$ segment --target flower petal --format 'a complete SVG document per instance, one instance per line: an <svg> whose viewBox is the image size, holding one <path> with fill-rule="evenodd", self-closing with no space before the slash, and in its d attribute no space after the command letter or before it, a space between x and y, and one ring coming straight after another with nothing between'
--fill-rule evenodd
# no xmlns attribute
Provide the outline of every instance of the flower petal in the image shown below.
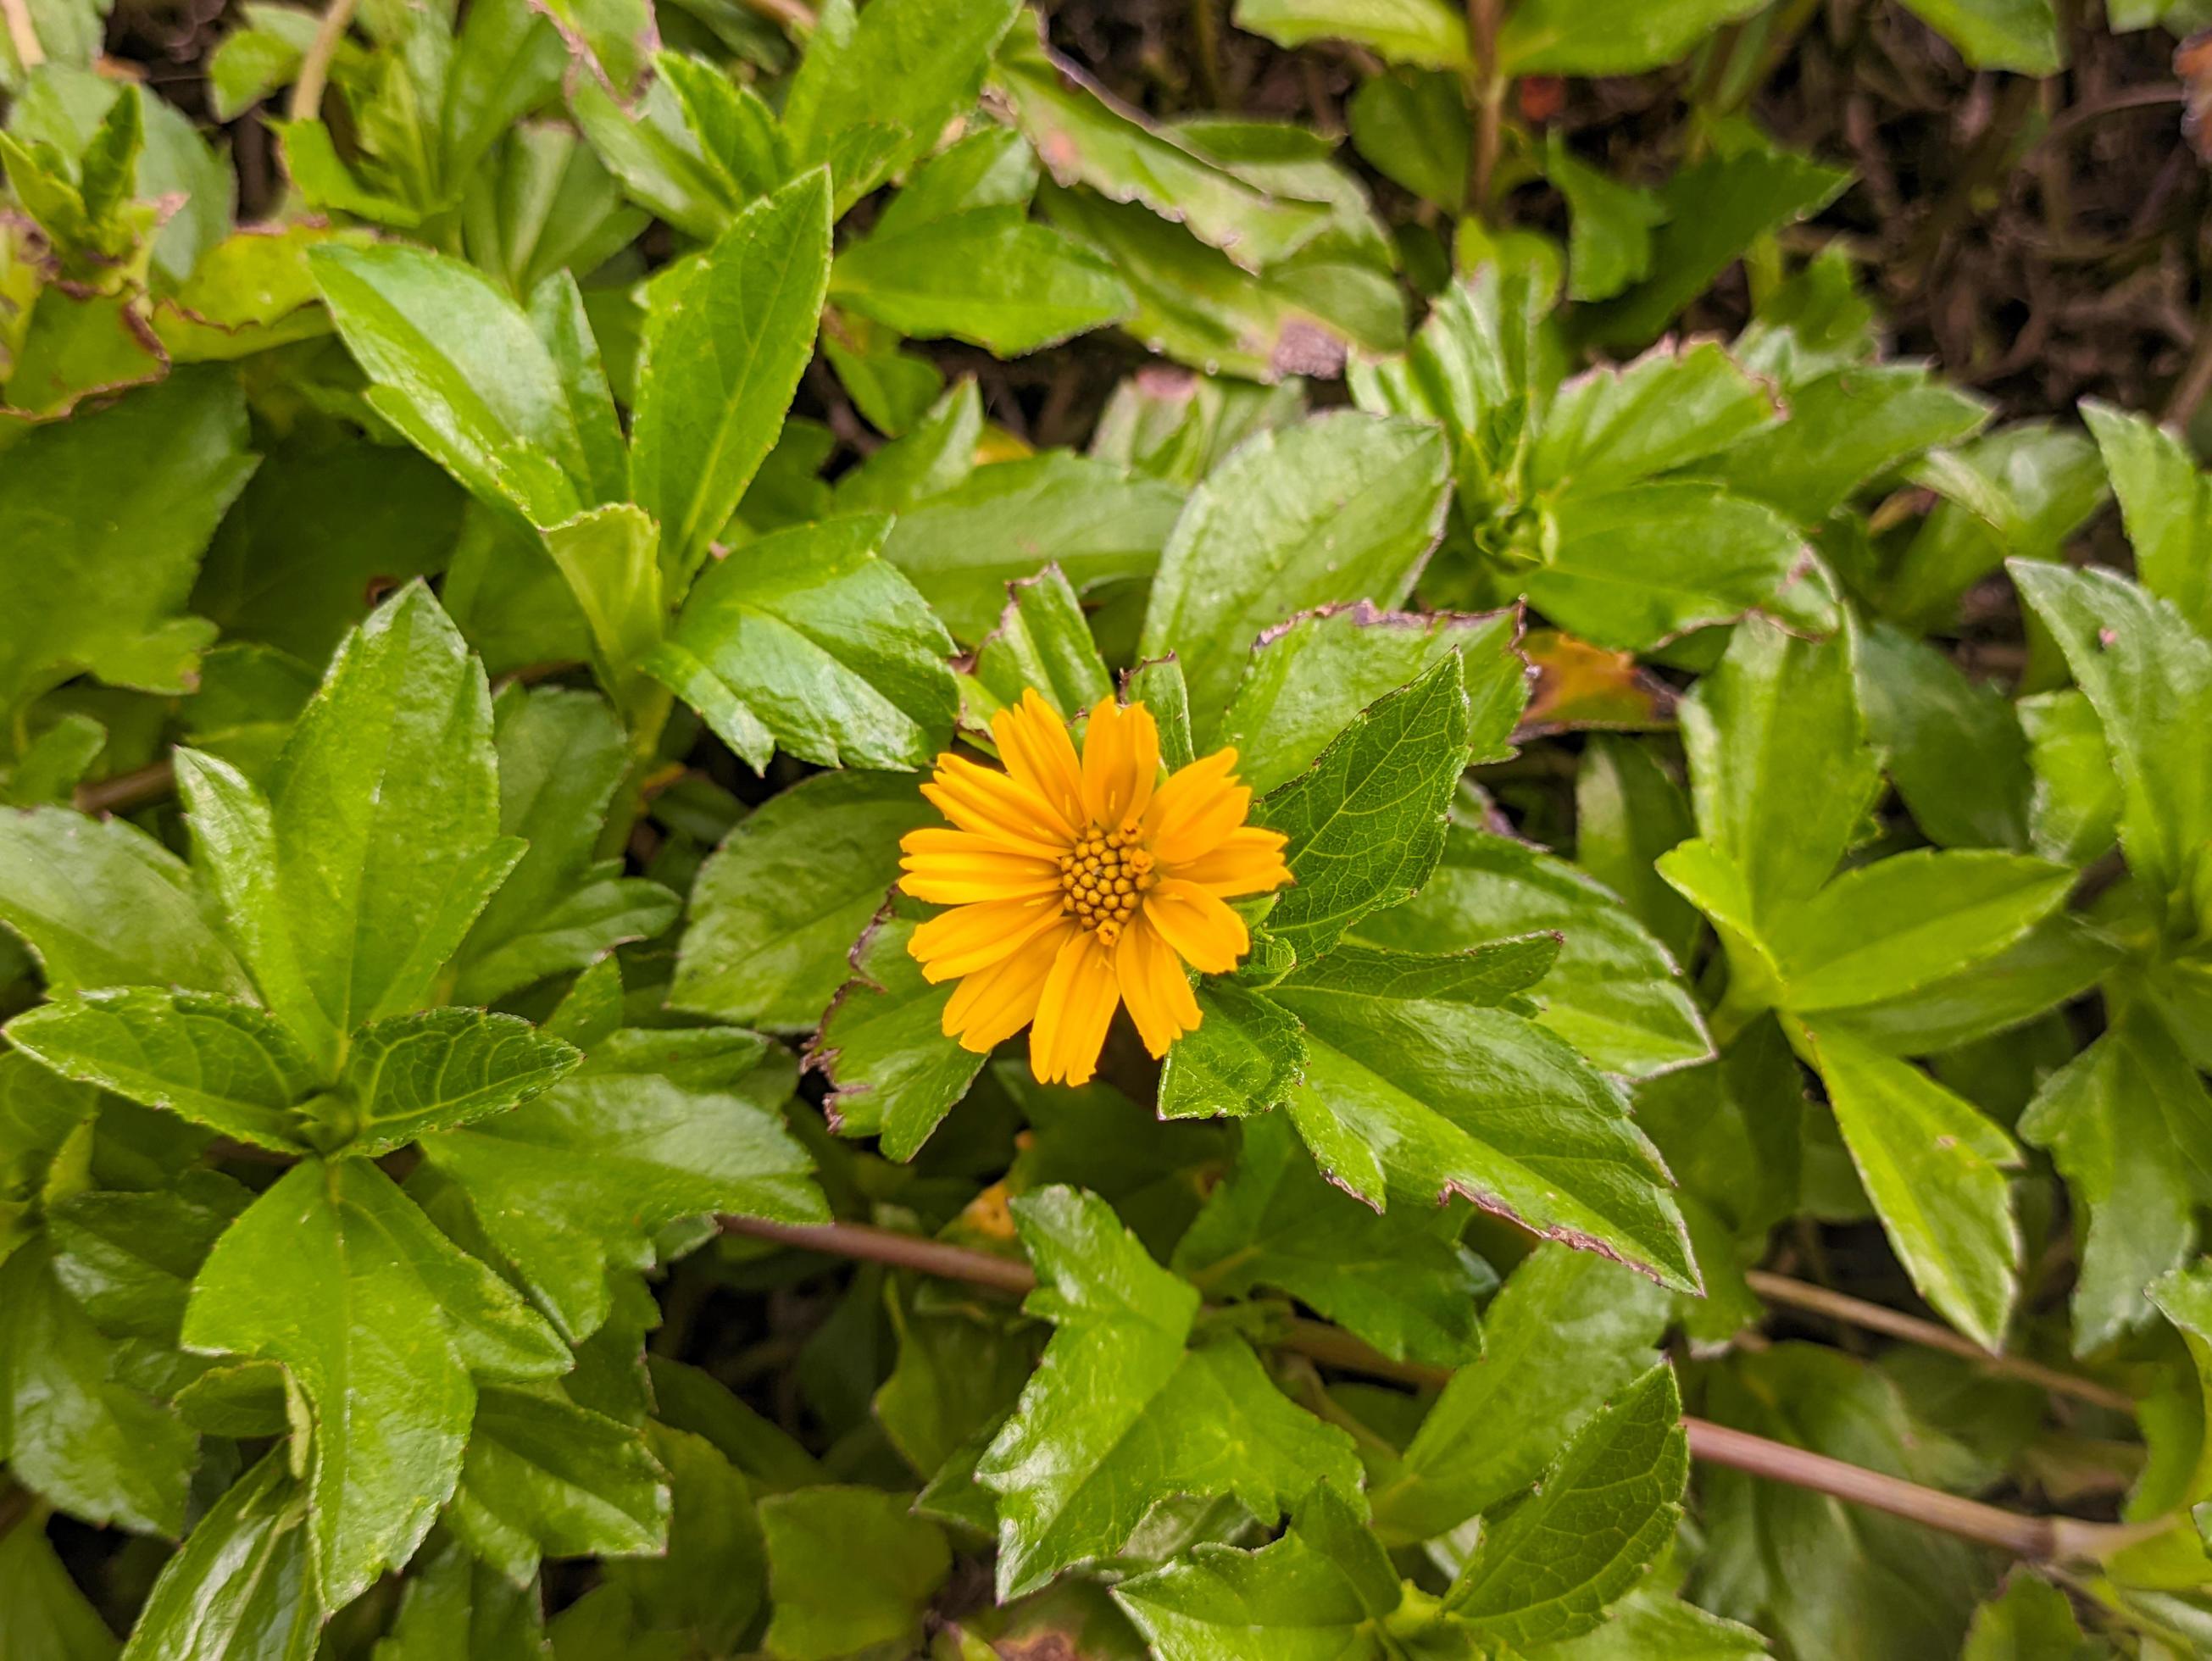
<svg viewBox="0 0 2212 1661"><path fill-rule="evenodd" d="M940 1028L972 1053L987 1054L1034 1019L1048 975L1068 934L1078 932L1071 922L1065 930L1048 930L1032 938L1017 952L992 967L963 979L947 1004Z"/></svg>
<svg viewBox="0 0 2212 1661"><path fill-rule="evenodd" d="M1163 874L1191 882L1224 897L1271 891L1293 880L1282 855L1288 839L1282 833L1244 825L1231 831L1219 844L1193 860L1163 867Z"/></svg>
<svg viewBox="0 0 2212 1661"><path fill-rule="evenodd" d="M1059 948L1037 1006L1030 1034L1030 1058L1033 1074L1042 1082L1087 1083L1093 1076L1118 998L1111 952L1092 932L1079 930Z"/></svg>
<svg viewBox="0 0 2212 1661"><path fill-rule="evenodd" d="M1110 830L1142 815L1152 799L1159 764L1159 743L1157 721L1141 703L1122 707L1108 699L1100 701L1091 713L1085 737L1083 763L1085 804L1092 821Z"/></svg>
<svg viewBox="0 0 2212 1661"><path fill-rule="evenodd" d="M1061 885L1058 861L1029 852L1016 852L994 838L942 827L928 827L908 833L902 840L902 888L912 897L935 904L956 904L1058 895Z"/></svg>
<svg viewBox="0 0 2212 1661"><path fill-rule="evenodd" d="M921 792L958 827L1051 857L1064 850L1073 837L1058 813L1036 793L1007 776L950 752L939 756L936 772Z"/></svg>
<svg viewBox="0 0 2212 1661"><path fill-rule="evenodd" d="M1181 962L1174 950L1140 911L1123 934L1113 952L1119 992L1150 1055L1164 1057L1176 1037L1199 1026L1201 1014Z"/></svg>
<svg viewBox="0 0 2212 1661"><path fill-rule="evenodd" d="M992 732L1011 777L1054 809L1064 824L1066 837L1072 840L1085 827L1082 765L1065 722L1033 687L1026 689L1018 703L1001 711L992 721Z"/></svg>
<svg viewBox="0 0 2212 1661"><path fill-rule="evenodd" d="M1232 970L1251 945L1245 922L1220 897L1186 879L1165 879L1145 897L1144 915L1176 952L1203 973L1224 973Z"/></svg>
<svg viewBox="0 0 2212 1661"><path fill-rule="evenodd" d="M1066 916L1061 897L1057 894L959 905L919 925L911 937L908 950L933 984L973 975L1001 961Z"/></svg>
<svg viewBox="0 0 2212 1661"><path fill-rule="evenodd" d="M1252 793L1236 781L1232 770L1237 756L1234 749L1224 749L1194 762L1175 773L1158 790L1147 810L1144 829L1147 844L1162 864L1179 864L1209 852L1246 820Z"/></svg>

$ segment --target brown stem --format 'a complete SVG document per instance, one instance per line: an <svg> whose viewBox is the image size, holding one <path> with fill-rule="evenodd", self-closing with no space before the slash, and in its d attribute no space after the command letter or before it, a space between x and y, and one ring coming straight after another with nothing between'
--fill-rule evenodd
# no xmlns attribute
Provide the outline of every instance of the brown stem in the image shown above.
<svg viewBox="0 0 2212 1661"><path fill-rule="evenodd" d="M288 103L288 118L294 121L319 119L330 68L349 27L358 0L331 0L302 61Z"/></svg>
<svg viewBox="0 0 2212 1661"><path fill-rule="evenodd" d="M1500 22L1500 0L1468 0L1470 51L1474 64L1465 88L1474 124L1468 188L1467 210L1476 216L1487 216L1502 135L1502 113L1506 84L1497 70L1497 40Z"/></svg>
<svg viewBox="0 0 2212 1661"><path fill-rule="evenodd" d="M818 21L814 10L800 0L742 0L749 9L790 30L811 35Z"/></svg>
<svg viewBox="0 0 2212 1661"><path fill-rule="evenodd" d="M46 61L27 0L0 0L0 12L4 14L9 38L20 64L26 70L36 68Z"/></svg>
<svg viewBox="0 0 2212 1661"><path fill-rule="evenodd" d="M1743 1431L1686 1415L1691 1453L1698 1459L1856 1503L2039 1561L2092 1557L2166 1531L2172 1519L2136 1524L2106 1524L2062 1517L2030 1516L1960 1497ZM1025 1263L859 1223L792 1226L736 1216L720 1220L726 1232L835 1256L876 1262L1022 1294L1035 1287L1035 1276ZM1328 1365L1426 1387L1440 1386L1452 1376L1448 1369L1391 1360L1352 1335L1320 1322L1291 1321L1281 1346Z"/></svg>
<svg viewBox="0 0 2212 1661"><path fill-rule="evenodd" d="M1751 1290L1765 1301L1820 1315L1978 1363L1989 1372L2032 1383L2049 1390L2131 1415L2136 1406L2134 1398L2113 1387L2028 1360L1988 1351L1965 1335L1939 1323L1795 1279L1762 1270L1750 1270L1746 1277Z"/></svg>
<svg viewBox="0 0 2212 1661"><path fill-rule="evenodd" d="M72 800L78 811L89 814L128 812L167 794L174 787L173 763L167 758L132 770L77 787Z"/></svg>

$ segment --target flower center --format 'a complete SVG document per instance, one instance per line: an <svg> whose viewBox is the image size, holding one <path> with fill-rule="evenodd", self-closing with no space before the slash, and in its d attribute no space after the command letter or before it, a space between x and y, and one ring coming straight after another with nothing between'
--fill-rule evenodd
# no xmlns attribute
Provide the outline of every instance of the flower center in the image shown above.
<svg viewBox="0 0 2212 1661"><path fill-rule="evenodd" d="M1152 854L1139 844L1139 825L1130 819L1110 831L1094 822L1069 852L1060 856L1064 912L1072 913L1083 928L1097 934L1103 944L1111 946L1138 909L1142 895L1158 882Z"/></svg>

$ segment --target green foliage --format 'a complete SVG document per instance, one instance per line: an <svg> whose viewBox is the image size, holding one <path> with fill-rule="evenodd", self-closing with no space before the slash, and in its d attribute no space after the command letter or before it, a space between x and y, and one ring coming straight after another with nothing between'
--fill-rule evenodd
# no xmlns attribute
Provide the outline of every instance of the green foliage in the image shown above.
<svg viewBox="0 0 2212 1661"><path fill-rule="evenodd" d="M2094 399L2021 418L2048 317L1971 364L1886 358L1891 336L1957 342L1948 319L1881 318L2030 169L2057 247L2119 284L2191 183L2169 168L2116 265L2072 253L2061 188L2084 115L2166 119L2159 88L2056 103L2097 24L2041 0L1243 0L1164 12L994 0L487 0L310 10L258 1L181 33L131 3L10 0L0 65L0 1661L883 1661L1029 1657L1540 1661L2182 1656L2212 1649L2212 491L2202 433ZM1166 962L1057 954L1062 810L1091 817L1011 710L1094 740L1117 696L1152 712L1167 778L1195 764L1291 879L1146 893ZM1966 173L1881 167L1852 65L1873 48L1929 108L1974 76ZM950 845L993 946L1053 946L1024 987L951 971L925 864ZM1085 1085L1042 1084L1012 1012L1069 1021L1096 964L1126 1003ZM1831 96L1850 114L1848 155L1785 146L1760 121ZM205 106L131 58L155 37L204 54ZM1871 220L1914 224L1916 271L1855 269ZM2112 29L2201 23L2203 7L2113 0Z"/></svg>

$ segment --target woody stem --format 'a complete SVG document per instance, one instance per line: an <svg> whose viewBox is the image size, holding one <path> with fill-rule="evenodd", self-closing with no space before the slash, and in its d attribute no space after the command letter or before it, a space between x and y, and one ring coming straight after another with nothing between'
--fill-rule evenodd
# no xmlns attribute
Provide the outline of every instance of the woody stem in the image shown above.
<svg viewBox="0 0 2212 1661"><path fill-rule="evenodd" d="M1692 1457L1872 1508L2040 1562L2090 1557L2166 1531L2172 1519L2135 1524L2101 1524L2063 1517L2029 1515L1975 1501L1726 1426L1687 1415L1683 1420ZM1036 1277L1026 1263L865 1224L789 1225L727 1215L720 1220L724 1232L847 1259L874 1262L1020 1295L1035 1287ZM1280 1341L1281 1346L1326 1365L1424 1386L1442 1386L1451 1376L1449 1369L1393 1360L1348 1334L1317 1321L1295 1320Z"/></svg>

